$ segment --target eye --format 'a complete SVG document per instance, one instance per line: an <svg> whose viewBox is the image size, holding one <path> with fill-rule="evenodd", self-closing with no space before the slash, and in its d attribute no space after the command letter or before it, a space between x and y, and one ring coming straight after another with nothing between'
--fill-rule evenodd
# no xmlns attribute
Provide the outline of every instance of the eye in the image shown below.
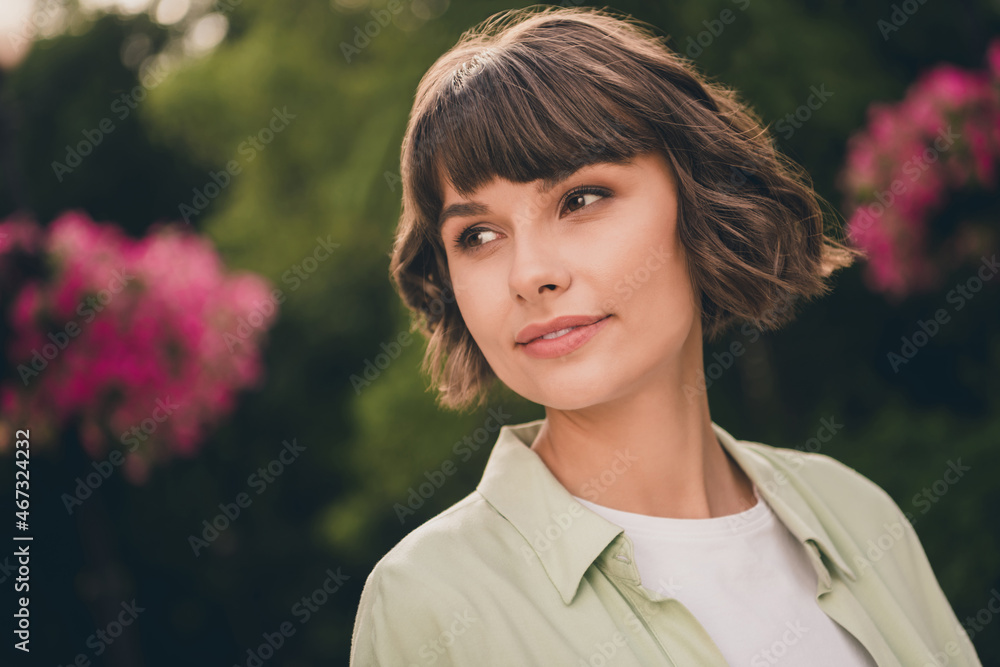
<svg viewBox="0 0 1000 667"><path fill-rule="evenodd" d="M454 240L454 247L460 252L467 252L472 253L477 252L496 238L499 233L486 227L472 225L460 231ZM612 197L613 193L605 188L594 186L585 186L572 191L565 197L562 210L566 212L575 212L604 198ZM473 241L478 237L478 243Z"/></svg>
<svg viewBox="0 0 1000 667"><path fill-rule="evenodd" d="M498 233L485 227L470 226L462 231L455 240L455 247L460 251L466 251L473 252L477 251L484 245L490 241L489 235L493 233L494 237ZM469 239L486 234L487 239L480 239L480 243L470 243Z"/></svg>
<svg viewBox="0 0 1000 667"><path fill-rule="evenodd" d="M569 212L574 212L603 198L612 196L612 194L608 189L591 186L587 186L578 189L570 193L566 198L563 209Z"/></svg>

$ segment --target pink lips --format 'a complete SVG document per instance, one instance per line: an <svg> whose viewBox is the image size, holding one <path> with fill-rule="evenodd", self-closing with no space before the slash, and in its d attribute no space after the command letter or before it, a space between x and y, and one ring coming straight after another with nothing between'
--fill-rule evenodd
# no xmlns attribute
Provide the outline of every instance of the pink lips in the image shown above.
<svg viewBox="0 0 1000 667"><path fill-rule="evenodd" d="M602 315L572 315L570 316L561 316L546 322L530 324L522 329L516 336L515 342L519 344L526 344L541 336L567 328L588 325L596 322L606 316Z"/></svg>
<svg viewBox="0 0 1000 667"><path fill-rule="evenodd" d="M518 336L518 341L525 340L530 341L525 343L518 342L518 346L530 357L542 359L559 357L569 353L580 347L600 331L608 323L609 315L595 321L593 317L584 316L557 318L543 325L533 325L525 328ZM572 327L570 331L558 337L551 339L540 338L546 333L554 332ZM542 333L533 333L537 331Z"/></svg>

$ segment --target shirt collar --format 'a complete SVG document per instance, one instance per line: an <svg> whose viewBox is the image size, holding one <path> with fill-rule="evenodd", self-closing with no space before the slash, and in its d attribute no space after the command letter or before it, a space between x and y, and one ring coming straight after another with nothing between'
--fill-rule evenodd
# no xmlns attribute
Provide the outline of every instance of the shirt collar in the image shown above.
<svg viewBox="0 0 1000 667"><path fill-rule="evenodd" d="M539 419L528 423L502 426L477 489L494 508L512 524L531 546L523 552L535 553L566 604L571 602L586 571L624 530L577 502L530 447L544 422ZM806 544L811 541L853 581L856 576L834 545L814 510L792 482L797 476L796 452L774 448L764 450L736 440L726 431L712 421L712 426L720 443L757 487L759 493L786 527L807 549L819 577L828 590L831 584L830 572Z"/></svg>

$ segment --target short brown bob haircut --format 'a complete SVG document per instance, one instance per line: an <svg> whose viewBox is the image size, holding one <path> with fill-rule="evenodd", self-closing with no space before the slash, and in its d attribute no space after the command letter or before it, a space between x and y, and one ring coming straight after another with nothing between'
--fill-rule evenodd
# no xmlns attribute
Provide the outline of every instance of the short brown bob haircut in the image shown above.
<svg viewBox="0 0 1000 667"><path fill-rule="evenodd" d="M439 405L456 410L483 403L497 378L464 323L451 288L446 254L437 221L443 204L439 176L448 178L458 193L467 196L496 177L518 183L564 178L583 166L598 162L619 162L647 152L660 151L674 168L678 190L678 235L686 253L692 285L699 293L704 338L715 341L733 323L749 322L764 330L778 328L793 318L792 301L826 293L830 288L824 281L834 270L850 265L861 253L825 235L820 200L803 169L776 151L759 118L727 87L704 78L645 24L601 9L536 6L498 13L463 34L457 44L435 62L420 81L404 137L401 154L402 208L390 261L390 277L413 316L413 327L429 339L422 366L437 390Z"/></svg>

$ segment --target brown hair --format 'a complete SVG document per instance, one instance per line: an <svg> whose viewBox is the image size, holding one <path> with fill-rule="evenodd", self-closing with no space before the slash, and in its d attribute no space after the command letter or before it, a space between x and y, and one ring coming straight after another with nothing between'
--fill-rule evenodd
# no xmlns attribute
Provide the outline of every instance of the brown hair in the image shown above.
<svg viewBox="0 0 1000 667"><path fill-rule="evenodd" d="M535 7L498 13L466 33L421 77L401 151L402 206L389 271L402 299L414 316L413 327L429 339L422 366L439 392L439 403L455 410L482 403L497 379L465 325L451 289L446 255L437 224L442 205L439 176L446 176L463 197L495 178L524 183L538 179L557 180L590 163L622 161L649 151L662 151L675 171L678 193L678 234L686 252L692 285L699 290L703 336L714 341L732 324L746 320L763 329L775 329L795 317L790 302L830 291L824 279L837 269L850 265L858 252L825 235L820 201L803 169L776 151L759 118L729 88L701 77L690 63L674 52L646 24L602 10Z"/></svg>

